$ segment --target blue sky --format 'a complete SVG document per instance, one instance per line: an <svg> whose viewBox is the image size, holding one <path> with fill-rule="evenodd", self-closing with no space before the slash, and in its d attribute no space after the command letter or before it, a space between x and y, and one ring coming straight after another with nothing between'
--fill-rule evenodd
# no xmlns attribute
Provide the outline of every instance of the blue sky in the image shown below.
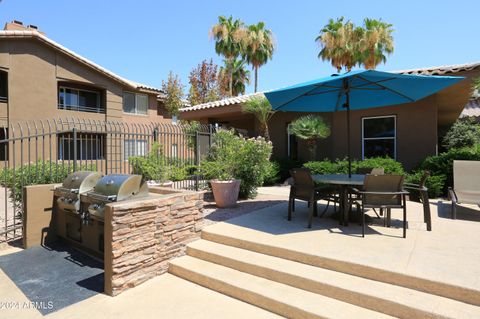
<svg viewBox="0 0 480 319"><path fill-rule="evenodd" d="M259 0L215 1L164 1L142 0L129 1L85 0L80 1L52 0L3 0L0 4L0 23L15 19L38 26L52 39L120 75L132 80L156 86L160 86L170 70L180 75L184 84L187 85L189 71L202 60L213 58L218 65L223 61L215 54L214 44L209 38L208 31L217 20L218 15L232 15L248 24L263 21L274 32L277 46L273 59L259 71L259 91L281 87L331 74L335 71L329 64L316 58L319 48L314 40L329 18L344 16L359 24L365 17L380 18L394 25L395 52L389 57L386 65L381 65L378 70L392 70L480 61L480 24L478 20L480 1L475 0L437 1L430 0L400 1L348 1L263 1ZM246 93L254 91L251 85Z"/></svg>

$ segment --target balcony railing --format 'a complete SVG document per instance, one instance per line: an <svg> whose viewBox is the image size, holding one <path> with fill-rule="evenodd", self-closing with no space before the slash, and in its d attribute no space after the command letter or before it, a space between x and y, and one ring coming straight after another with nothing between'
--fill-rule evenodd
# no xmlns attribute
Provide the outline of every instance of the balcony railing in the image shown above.
<svg viewBox="0 0 480 319"><path fill-rule="evenodd" d="M64 105L58 105L58 109L75 111L84 112L97 113L101 114L105 114L106 113L106 109L105 108L91 107L78 106Z"/></svg>

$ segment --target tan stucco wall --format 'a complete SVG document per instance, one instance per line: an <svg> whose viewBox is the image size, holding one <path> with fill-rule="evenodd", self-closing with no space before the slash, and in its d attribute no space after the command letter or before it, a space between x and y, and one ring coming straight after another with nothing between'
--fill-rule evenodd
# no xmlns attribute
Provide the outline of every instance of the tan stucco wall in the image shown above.
<svg viewBox="0 0 480 319"><path fill-rule="evenodd" d="M79 62L70 57L47 46L35 39L1 39L0 44L0 69L8 70L9 91L8 108L10 122L29 120L60 118L74 118L104 120L124 120L125 117L122 110L123 90L135 92L135 91ZM58 85L59 81L63 81L92 86L105 92L106 108L106 114L100 114L58 109ZM155 116L154 120L159 120L156 110L156 94L148 93L150 108L156 111L148 113ZM0 114L0 118L4 115Z"/></svg>
<svg viewBox="0 0 480 319"><path fill-rule="evenodd" d="M418 165L423 158L437 153L437 100L438 96L434 95L415 103L356 111L351 111L351 153L353 158L360 159L362 155L362 118L389 115L395 115L397 127L396 149L397 159L404 164L405 168L411 169ZM320 160L326 158L334 159L346 157L347 151L347 134L346 129L347 125L345 112L338 112L334 113L319 113L331 127L331 137L318 141L315 159ZM231 126L248 130L250 135L258 134L258 125L251 115L238 113L239 106L233 106L237 109L226 112L230 107L215 108L194 112L187 112L182 114L182 118L194 119L207 123L216 120L220 122L228 121ZM287 124L308 113L292 112L277 112L269 122L269 131L271 140L273 144L273 159L287 158ZM304 141L298 140L298 159L303 160L310 160L311 156Z"/></svg>

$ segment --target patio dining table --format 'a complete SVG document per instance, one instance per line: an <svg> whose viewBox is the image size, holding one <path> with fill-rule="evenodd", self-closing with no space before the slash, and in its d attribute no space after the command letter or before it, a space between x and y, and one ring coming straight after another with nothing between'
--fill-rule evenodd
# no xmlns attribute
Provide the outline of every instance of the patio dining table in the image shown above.
<svg viewBox="0 0 480 319"><path fill-rule="evenodd" d="M340 222L341 225L348 226L348 215L349 205L348 200L349 188L357 186L363 186L364 184L365 175L361 174L353 174L350 176L347 174L317 174L312 176L315 183L321 183L334 185L339 186L339 208L341 217Z"/></svg>

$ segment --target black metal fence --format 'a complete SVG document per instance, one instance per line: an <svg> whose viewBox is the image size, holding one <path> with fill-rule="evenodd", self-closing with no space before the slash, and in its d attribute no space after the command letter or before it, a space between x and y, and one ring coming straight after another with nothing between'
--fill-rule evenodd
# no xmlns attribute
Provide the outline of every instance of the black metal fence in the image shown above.
<svg viewBox="0 0 480 319"><path fill-rule="evenodd" d="M156 123L134 123L72 119L55 119L40 121L14 123L5 128L0 129L0 185L4 190L0 189L0 241L7 241L21 237L23 206L23 187L28 185L54 183L61 183L68 173L81 170L96 170L104 174L119 173L132 173L134 169L130 160L133 157L148 157L155 150L154 156L162 161L163 179L172 181L174 188L199 189L205 185L205 181L197 174L196 169L201 159L209 150L213 128L209 125L183 125Z"/></svg>

